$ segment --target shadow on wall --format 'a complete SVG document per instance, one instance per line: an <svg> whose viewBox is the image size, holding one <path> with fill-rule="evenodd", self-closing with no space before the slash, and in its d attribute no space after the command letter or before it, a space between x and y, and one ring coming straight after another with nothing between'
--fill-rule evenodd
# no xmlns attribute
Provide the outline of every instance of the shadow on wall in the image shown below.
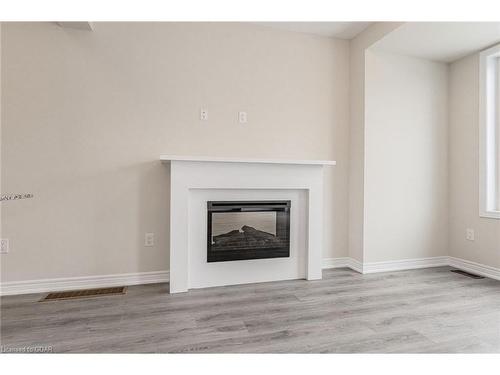
<svg viewBox="0 0 500 375"><path fill-rule="evenodd" d="M169 271L170 235L170 164L154 161L137 165L139 177L138 204L138 213L137 231L142 244L138 248L142 250L136 253L136 262L138 269L148 271ZM154 233L154 246L150 247L144 246L145 236L146 233Z"/></svg>

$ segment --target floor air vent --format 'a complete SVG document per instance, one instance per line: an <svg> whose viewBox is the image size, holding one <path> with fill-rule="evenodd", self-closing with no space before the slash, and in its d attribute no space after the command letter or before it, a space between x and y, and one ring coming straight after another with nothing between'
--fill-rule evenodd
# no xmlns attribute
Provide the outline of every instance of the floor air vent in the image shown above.
<svg viewBox="0 0 500 375"><path fill-rule="evenodd" d="M54 292L50 293L39 302L58 300L76 299L96 297L102 296L117 295L126 294L126 287L112 287L110 288L102 288L79 290L72 291Z"/></svg>
<svg viewBox="0 0 500 375"><path fill-rule="evenodd" d="M475 279L485 279L483 278L485 277L473 274L472 274L468 272L460 270L452 270L450 271L464 276L466 276Z"/></svg>

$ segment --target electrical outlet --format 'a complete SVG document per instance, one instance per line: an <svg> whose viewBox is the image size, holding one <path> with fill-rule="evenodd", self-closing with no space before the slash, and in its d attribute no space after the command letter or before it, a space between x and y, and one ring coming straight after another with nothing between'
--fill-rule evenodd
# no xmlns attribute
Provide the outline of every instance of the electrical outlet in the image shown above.
<svg viewBox="0 0 500 375"><path fill-rule="evenodd" d="M200 119L201 121L205 121L208 120L208 110L204 109L201 109L200 112Z"/></svg>
<svg viewBox="0 0 500 375"><path fill-rule="evenodd" d="M468 228L466 230L466 239L470 241L474 241L475 240L475 236L474 229Z"/></svg>
<svg viewBox="0 0 500 375"><path fill-rule="evenodd" d="M154 233L145 233L145 237L144 246L149 247L155 246L154 245Z"/></svg>
<svg viewBox="0 0 500 375"><path fill-rule="evenodd" d="M247 112L239 112L238 115L238 119L239 123L247 123Z"/></svg>
<svg viewBox="0 0 500 375"><path fill-rule="evenodd" d="M0 253L8 253L10 249L9 248L9 240L7 239L2 239L0 240L1 242L0 249Z"/></svg>

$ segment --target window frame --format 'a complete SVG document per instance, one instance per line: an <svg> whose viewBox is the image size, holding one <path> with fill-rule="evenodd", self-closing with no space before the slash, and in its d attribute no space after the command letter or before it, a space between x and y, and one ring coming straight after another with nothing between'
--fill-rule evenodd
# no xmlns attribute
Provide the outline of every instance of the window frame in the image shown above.
<svg viewBox="0 0 500 375"><path fill-rule="evenodd" d="M500 129L499 121L497 119L500 115L500 109L498 105L500 92L500 71L500 44L498 44L479 53L479 60L480 69L479 82L479 183L479 217L500 219L500 212L499 208L500 202L497 203L499 186L497 186L497 175L500 152L500 144L497 144L498 133Z"/></svg>

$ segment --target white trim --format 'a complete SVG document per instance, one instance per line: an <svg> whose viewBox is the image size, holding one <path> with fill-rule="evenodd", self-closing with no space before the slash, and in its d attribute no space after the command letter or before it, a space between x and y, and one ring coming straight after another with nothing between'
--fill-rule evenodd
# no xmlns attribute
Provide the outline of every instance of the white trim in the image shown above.
<svg viewBox="0 0 500 375"><path fill-rule="evenodd" d="M121 274L64 278L46 279L8 282L2 282L0 285L0 295L13 295L59 291L106 287L120 286L137 285L169 282L169 271L154 271L149 272Z"/></svg>
<svg viewBox="0 0 500 375"><path fill-rule="evenodd" d="M363 263L353 258L349 258L348 267L355 271L359 273L363 273Z"/></svg>
<svg viewBox="0 0 500 375"><path fill-rule="evenodd" d="M330 160L310 160L302 159L304 160L288 159L261 159L245 158L223 157L201 156L190 156L168 155L160 155L160 160L163 162L178 161L201 162L215 162L238 163L251 163L274 164L281 164L304 165L336 165L336 161Z"/></svg>
<svg viewBox="0 0 500 375"><path fill-rule="evenodd" d="M453 257L449 257L449 265L453 267L458 268L462 270L477 274L497 280L500 280L500 269L482 264L470 261L463 259Z"/></svg>
<svg viewBox="0 0 500 375"><path fill-rule="evenodd" d="M0 283L0 296L57 291L128 285L137 285L169 282L169 271L148 272L111 275L65 278L34 280ZM449 266L497 280L500 280L500 268L493 267L459 258L445 256L437 257L378 262L364 263L349 257L333 258L325 258L322 265L322 269L341 268L349 268L360 273L375 273L444 266Z"/></svg>
<svg viewBox="0 0 500 375"><path fill-rule="evenodd" d="M340 268L344 268L349 267L349 260L352 258L346 257L340 257L338 258L324 258L322 262L322 268L325 269Z"/></svg>
<svg viewBox="0 0 500 375"><path fill-rule="evenodd" d="M336 268L341 268L346 267L363 274L372 273L395 271L435 267L446 266L449 264L447 256L441 256L439 257L435 257L389 261L365 263L359 261L353 258L348 257L338 258L325 258L323 261L323 269Z"/></svg>
<svg viewBox="0 0 500 375"><path fill-rule="evenodd" d="M479 217L500 219L500 211L495 209L498 204L496 201L497 191L500 187L496 186L497 156L498 151L497 149L500 145L496 145L496 132L500 130L496 128L497 118L500 114L496 109L498 101L496 89L497 82L491 82L487 77L491 75L495 76L499 74L498 69L498 63L494 60L500 57L500 44L481 52L479 56L479 166Z"/></svg>
<svg viewBox="0 0 500 375"><path fill-rule="evenodd" d="M448 256L441 256L439 257L433 257L413 259L406 259L390 261L363 263L362 269L364 274L369 273L384 272L425 268L445 266L448 265Z"/></svg>
<svg viewBox="0 0 500 375"><path fill-rule="evenodd" d="M500 211L494 210L482 210L484 211L480 212L480 217L484 218L499 219L500 219Z"/></svg>
<svg viewBox="0 0 500 375"><path fill-rule="evenodd" d="M374 273L408 270L413 269L449 266L497 280L500 280L500 268L497 268L459 258L444 256L434 257L391 261L364 263L358 261L352 258L347 257L339 258L325 258L323 261L323 269L336 268L342 268L346 267L363 274Z"/></svg>
<svg viewBox="0 0 500 375"><path fill-rule="evenodd" d="M357 272L362 273L363 268L362 263L352 258L348 257L341 257L337 258L323 258L322 269L343 268L349 268Z"/></svg>

